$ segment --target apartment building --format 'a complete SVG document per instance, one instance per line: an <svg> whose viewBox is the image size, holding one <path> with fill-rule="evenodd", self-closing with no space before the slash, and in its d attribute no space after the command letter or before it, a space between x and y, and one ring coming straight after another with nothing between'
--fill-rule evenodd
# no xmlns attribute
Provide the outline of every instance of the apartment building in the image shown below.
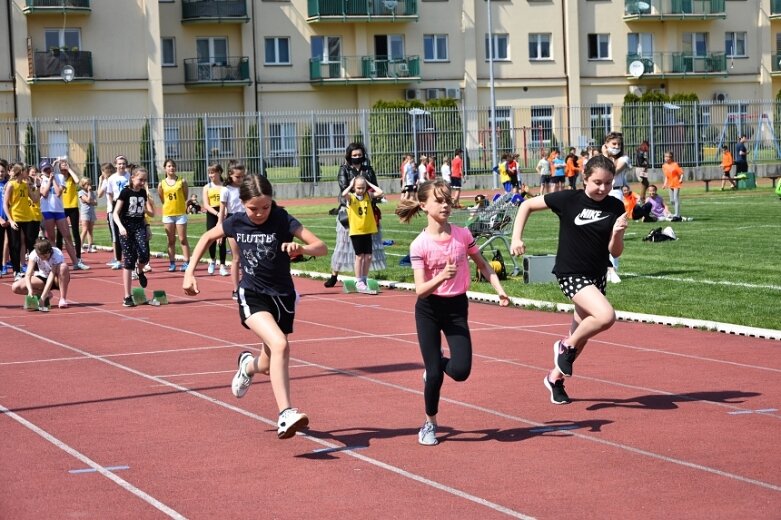
<svg viewBox="0 0 781 520"><path fill-rule="evenodd" d="M0 53L0 120L52 118L141 116L160 117L181 114L350 110L370 107L379 100L457 98L466 108L491 106L491 64L498 119L504 116L507 107L530 107L533 116L546 118L554 106L588 107L609 112L628 94L656 90L668 93L695 92L701 100L773 99L781 84L781 0L176 0L10 0L0 11L0 25L6 33ZM493 48L493 60L489 60L489 41Z"/></svg>

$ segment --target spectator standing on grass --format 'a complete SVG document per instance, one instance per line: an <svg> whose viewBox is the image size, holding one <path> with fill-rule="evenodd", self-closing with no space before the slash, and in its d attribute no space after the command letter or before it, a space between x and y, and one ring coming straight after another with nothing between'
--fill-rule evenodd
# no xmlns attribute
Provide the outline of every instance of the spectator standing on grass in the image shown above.
<svg viewBox="0 0 781 520"><path fill-rule="evenodd" d="M371 184L378 185L376 175L371 165L363 143L355 142L348 145L345 152L345 161L340 168L337 178L340 191L339 195L340 207L345 206L345 202L341 195L355 177L362 176ZM355 263L355 255L348 228L341 224L337 216L336 225L336 242L331 258L331 275L323 285L327 288L334 287L338 279L338 273L353 270ZM386 268L386 258L382 240L381 211L373 198L372 203L378 231L372 237L372 245L371 270L381 271ZM413 157L409 156L413 172L415 170Z"/></svg>
<svg viewBox="0 0 781 520"><path fill-rule="evenodd" d="M12 286L12 293L30 296L36 295L40 297L39 310L49 311L51 291L59 289L60 295L58 304L59 308L67 308L69 304L67 298L70 279L70 271L61 250L53 246L49 240L42 238L36 241L27 261L27 268L24 277L14 282Z"/></svg>
<svg viewBox="0 0 781 520"><path fill-rule="evenodd" d="M79 258L74 246L73 239L70 233L63 204L62 195L65 184L65 179L63 175L55 172L52 164L45 159L40 165L41 176L40 197L45 236L54 244L56 240L56 230L61 234L64 240L66 250L72 262L74 270L85 270L90 269Z"/></svg>
<svg viewBox="0 0 781 520"><path fill-rule="evenodd" d="M746 135L741 135L737 144L735 153L734 162L736 170L736 177L742 173L748 172L748 151L746 145L747 139Z"/></svg>
<svg viewBox="0 0 781 520"><path fill-rule="evenodd" d="M109 235L112 241L112 247L114 243L114 234L112 209L107 192L108 192L108 179L115 173L116 169L112 163L104 163L100 165L101 172L98 180L97 193L97 198L99 199L105 196L106 200L106 208L107 212L106 217L107 226L109 231ZM116 262L116 251L114 251L114 258L106 264L113 267Z"/></svg>
<svg viewBox="0 0 781 520"><path fill-rule="evenodd" d="M6 264L7 253L10 242L10 236L8 233L9 227L8 218L5 212L3 201L5 188L9 178L8 169L8 163L4 159L0 159L0 276L4 276L7 272L8 267Z"/></svg>
<svg viewBox="0 0 781 520"><path fill-rule="evenodd" d="M453 208L462 209L463 207L460 203L461 192L464 176L463 157L462 159L463 151L461 148L455 150L453 159L451 161L450 187L453 199Z"/></svg>
<svg viewBox="0 0 781 520"><path fill-rule="evenodd" d="M639 197L641 202L645 201L646 192L649 185L648 176L650 146L648 141L644 139L636 149L635 160L635 173L638 180L641 184L641 191Z"/></svg>
<svg viewBox="0 0 781 520"><path fill-rule="evenodd" d="M536 170L540 177L540 183L538 195L543 195L548 192L551 179L551 166L545 149L543 147L540 151L541 157L536 166Z"/></svg>
<svg viewBox="0 0 781 520"><path fill-rule="evenodd" d="M662 168L665 179L663 187L668 189L670 194L670 201L674 208L673 217L680 217L680 190L682 185L684 172L678 163L674 161L672 150L664 153L664 162Z"/></svg>
<svg viewBox="0 0 781 520"><path fill-rule="evenodd" d="M290 257L296 255L322 256L328 253L325 243L274 202L271 183L265 178L258 175L248 175L243 179L239 189L243 211L232 215L201 236L193 251L193 260L184 275L183 288L186 294L193 296L199 292L195 276L196 267L211 242L228 236L237 243L241 253L233 257L236 264L241 260L243 273L239 291L239 307L242 325L253 332L262 342L262 349L258 357L246 351L239 354L238 367L231 384L232 394L239 399L247 393L255 374L269 374L273 394L279 411L277 435L281 439L290 438L309 424L308 416L291 405L289 370L290 346L287 336L293 332L297 295L290 271Z"/></svg>
<svg viewBox="0 0 781 520"><path fill-rule="evenodd" d="M722 146L722 159L721 163L722 173L721 191L725 189L726 182L730 182L732 186L732 189L737 189L737 183L731 176L731 172L734 162L733 157L726 144Z"/></svg>
<svg viewBox="0 0 781 520"><path fill-rule="evenodd" d="M206 213L206 230L207 232L216 226L218 222L220 214L220 196L223 185L223 167L218 163L213 163L207 168L208 181L203 187L202 192L203 208ZM226 264L226 244L224 240L220 240L218 245L216 241L211 243L209 247L209 254L210 260L208 264L207 271L209 275L213 275L217 265L219 269L220 276L227 276L231 273ZM215 257L219 247L219 258Z"/></svg>
<svg viewBox="0 0 781 520"><path fill-rule="evenodd" d="M190 249L187 234L187 227L188 217L186 209L186 203L189 197L189 188L186 180L177 175L177 164L171 159L167 159L164 163L165 177L158 185L158 193L162 206L162 222L165 229L167 240L167 250L169 261L168 272L176 271L176 240L178 235L184 259L179 271L185 271L189 263L190 257Z"/></svg>
<svg viewBox="0 0 781 520"><path fill-rule="evenodd" d="M61 197L66 218L70 226L70 234L72 238L73 246L78 260L77 264L83 265L82 256L81 236L79 230L80 225L78 199L79 183L79 177L70 165L66 157L61 157L54 163L55 173L58 173L64 181L62 189ZM62 232L58 227L56 231L56 247L62 250L64 236Z"/></svg>
<svg viewBox="0 0 781 520"><path fill-rule="evenodd" d="M501 307L509 305L509 299L502 287L497 275L482 255L469 229L450 224L449 219L453 203L448 186L442 180L422 183L416 199L401 201L395 212L402 222L407 223L420 211L426 214L427 226L414 240L409 248L417 297L415 308L415 320L420 349L425 366L424 387L425 421L418 434L418 443L430 446L438 444L436 436L438 407L445 374L460 383L470 376L472 361L472 345L468 322L468 300L466 293L469 288L471 277L469 260L471 259L498 294ZM444 357L441 347L443 332L448 344L451 358Z"/></svg>
<svg viewBox="0 0 781 520"><path fill-rule="evenodd" d="M9 179L6 183L3 200L3 205L8 225L10 242L9 251L15 281L22 278L22 252L23 242L26 252L30 253L37 237L41 222L36 220L31 208L31 201L39 201L40 194L35 185L35 180L29 176L27 169L20 164L13 164L9 171Z"/></svg>
<svg viewBox="0 0 781 520"><path fill-rule="evenodd" d="M449 156L445 155L442 160L442 163L440 171L442 179L448 186L450 185L451 173L451 162Z"/></svg>
<svg viewBox="0 0 781 520"><path fill-rule="evenodd" d="M603 155L613 162L615 169L612 189L609 195L623 202L622 186L628 183L626 175L631 166L630 159L624 152L623 134L619 132L611 132L606 136L605 141L601 149ZM610 257L612 266L608 268L607 275L608 282L613 283L620 283L621 280L618 274L619 266L619 261L618 257L611 255Z"/></svg>
<svg viewBox="0 0 781 520"><path fill-rule="evenodd" d="M78 200L79 206L79 218L81 226L81 236L82 250L85 252L96 252L94 244L93 235L94 225L96 218L97 195L92 188L91 180L87 177L83 177L79 182Z"/></svg>
<svg viewBox="0 0 781 520"><path fill-rule="evenodd" d="M229 166L227 178L223 184L220 194L220 211L218 221L218 227L224 221L233 215L244 211L244 207L241 201L239 189L245 177L245 167L235 161ZM240 250L234 239L228 238L228 244L231 250L232 260L230 271L233 286L232 297L234 300L238 300L238 292L241 266L239 260ZM221 237L218 242L222 243L223 239Z"/></svg>
<svg viewBox="0 0 781 520"><path fill-rule="evenodd" d="M611 265L610 256L618 257L622 254L627 220L623 204L609 194L614 184L615 163L606 156L597 156L587 162L583 175L585 190L566 190L527 200L519 207L512 233L511 254L523 255L526 250L523 234L531 213L550 208L559 218L559 243L553 272L557 278L562 292L573 302L575 310L568 335L554 343L554 368L544 377L544 385L549 391L552 404L567 404L571 401L564 388L564 378L572 375L574 362L582 352L589 339L612 326L616 318L614 309L606 298L607 268Z"/></svg>
<svg viewBox="0 0 781 520"><path fill-rule="evenodd" d="M568 185L568 189L577 189L577 179L580 172L580 167L578 157L575 148L569 148L569 152L565 159L565 173Z"/></svg>
<svg viewBox="0 0 781 520"><path fill-rule="evenodd" d="M138 167L133 170L128 186L124 187L114 202L114 221L117 226L119 238L123 253L123 263L122 278L124 293L123 307L131 307L135 306L131 293L132 275L134 271L142 289L147 286L147 279L143 269L149 261L149 252L145 216L154 216L154 210L151 204L146 185L148 173L144 167Z"/></svg>
<svg viewBox="0 0 781 520"><path fill-rule="evenodd" d="M115 260L111 265L111 269L117 270L122 268L122 250L119 239L118 225L114 220L114 203L123 189L127 186L130 178L130 171L128 168L128 162L126 157L122 155L118 155L114 160L115 171L108 179L106 185L107 213L109 217L109 226L111 230L113 244L115 256Z"/></svg>
<svg viewBox="0 0 781 520"><path fill-rule="evenodd" d="M374 216L373 201L383 197L383 191L377 186L368 182L363 176L353 177L348 186L341 195L346 202L348 213L350 239L355 253L355 260L354 265L356 281L356 290L361 293L370 293L367 283L368 274L371 263L373 235L378 232L377 223Z"/></svg>

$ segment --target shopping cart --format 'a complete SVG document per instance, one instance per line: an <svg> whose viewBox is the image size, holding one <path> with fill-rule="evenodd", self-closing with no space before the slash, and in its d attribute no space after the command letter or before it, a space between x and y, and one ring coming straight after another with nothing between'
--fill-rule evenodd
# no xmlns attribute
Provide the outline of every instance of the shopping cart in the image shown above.
<svg viewBox="0 0 781 520"><path fill-rule="evenodd" d="M522 274L522 269L515 257L510 252L510 241L513 225L519 205L518 199L514 200L510 197L495 197L493 202L486 206L461 209L456 209L451 212L450 222L469 229L476 241L481 252L490 247L491 251L496 251L493 244L496 240L503 245L513 264L512 276L516 276Z"/></svg>

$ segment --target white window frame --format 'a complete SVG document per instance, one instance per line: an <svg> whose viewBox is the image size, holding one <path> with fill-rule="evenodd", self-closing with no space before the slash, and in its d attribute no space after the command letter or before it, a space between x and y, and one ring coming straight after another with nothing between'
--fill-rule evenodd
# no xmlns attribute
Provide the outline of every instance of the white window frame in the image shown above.
<svg viewBox="0 0 781 520"><path fill-rule="evenodd" d="M312 36L310 42L310 47L312 55L312 58L320 58L322 64L341 63L342 53L342 41L340 36ZM314 47L316 41L319 41L322 48L320 54L316 56ZM331 55L332 43L336 43L337 54L334 56Z"/></svg>
<svg viewBox="0 0 781 520"><path fill-rule="evenodd" d="M49 29L44 29L44 42L47 51L53 47L71 49L74 47L81 49L81 33L79 28L61 28L57 29L51 28ZM56 36L57 40L57 45L52 45L51 38ZM73 43L72 38L75 33L76 39L75 46ZM70 43L66 43L66 40L71 40Z"/></svg>
<svg viewBox="0 0 781 520"><path fill-rule="evenodd" d="M643 32L639 33L627 33L627 53L630 55L635 55L644 58L653 58L653 33L646 33Z"/></svg>
<svg viewBox="0 0 781 520"><path fill-rule="evenodd" d="M552 61L552 33L529 33L529 59L532 61ZM547 42L547 56L543 53L544 46ZM533 48L535 52L532 52Z"/></svg>
<svg viewBox="0 0 781 520"><path fill-rule="evenodd" d="M554 105L539 105L537 106L531 106L530 112L531 116L530 124L532 143L533 146L540 144L544 146L550 146L553 134L553 125ZM542 135L537 135L540 131ZM541 131L539 127L543 127Z"/></svg>
<svg viewBox="0 0 781 520"><path fill-rule="evenodd" d="M709 50L708 32L684 32L682 36L683 42L683 50L685 54L689 53L692 57L702 58L707 57Z"/></svg>
<svg viewBox="0 0 781 520"><path fill-rule="evenodd" d="M587 36L587 45L588 61L603 61L610 60L612 52L610 33L589 33ZM596 46L596 54L592 56L591 49L592 38L595 42ZM602 54L603 46L606 47L605 51L605 55Z"/></svg>
<svg viewBox="0 0 781 520"><path fill-rule="evenodd" d="M221 156L233 156L234 130L233 126L227 125L208 125L206 134L207 149L210 157ZM215 155L214 150L218 150Z"/></svg>
<svg viewBox="0 0 781 520"><path fill-rule="evenodd" d="M164 130L165 156L169 158L176 158L180 157L180 127L170 126L172 127L165 127Z"/></svg>
<svg viewBox="0 0 781 520"><path fill-rule="evenodd" d="M275 157L286 156L292 156L296 154L296 127L295 123L289 122L277 122L273 123L269 123L269 130L268 135L270 154Z"/></svg>
<svg viewBox="0 0 781 520"><path fill-rule="evenodd" d="M612 105L606 104L601 104L599 105L594 105L590 107L590 127L592 130L597 127L603 130L605 135L609 134L613 128L613 116Z"/></svg>
<svg viewBox="0 0 781 520"><path fill-rule="evenodd" d="M173 37L161 37L161 67L176 67L176 39ZM172 59L166 63L165 58L165 42L171 41L171 49Z"/></svg>
<svg viewBox="0 0 781 520"><path fill-rule="evenodd" d="M493 33L492 37L493 39L493 46L494 56L493 61L510 61L510 49L509 34L505 33ZM489 46L489 35L485 34L485 60L486 62L490 61ZM503 56L499 51L503 50ZM500 42L504 44L500 46Z"/></svg>
<svg viewBox="0 0 781 520"><path fill-rule="evenodd" d="M447 34L424 34L424 62L445 62L449 61L449 42ZM444 41L444 56L440 56L439 48ZM428 55L428 44L431 48L431 56Z"/></svg>
<svg viewBox="0 0 781 520"><path fill-rule="evenodd" d="M196 40L196 54L198 50L200 42L208 42L208 56L197 56L199 64L213 64L226 65L229 54L229 41L227 37L198 37ZM216 48L218 43L224 43L224 56L218 56Z"/></svg>
<svg viewBox="0 0 781 520"><path fill-rule="evenodd" d="M270 36L264 38L264 66L282 66L291 65L291 42L290 37L278 37ZM285 41L287 53L287 61L281 61L280 55L281 51L280 43ZM270 44L274 46L271 49L273 53L273 61L268 60L269 56L268 53Z"/></svg>
<svg viewBox="0 0 781 520"><path fill-rule="evenodd" d="M727 57L732 57L743 58L747 57L747 47L748 43L746 31L729 31L725 33L725 53ZM739 49L742 45L742 52L738 53Z"/></svg>
<svg viewBox="0 0 781 520"><path fill-rule="evenodd" d="M347 131L348 127L347 122L317 122L315 126L315 142L318 151L335 152L339 152L344 150L348 144L347 135Z"/></svg>

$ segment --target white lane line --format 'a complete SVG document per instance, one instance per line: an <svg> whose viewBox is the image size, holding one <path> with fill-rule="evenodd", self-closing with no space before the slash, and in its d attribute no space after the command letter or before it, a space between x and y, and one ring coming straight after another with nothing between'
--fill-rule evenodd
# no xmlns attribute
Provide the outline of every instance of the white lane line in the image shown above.
<svg viewBox="0 0 781 520"><path fill-rule="evenodd" d="M38 338L51 344L80 354L91 359L104 363L116 368L201 399L220 407L227 409L271 426L277 426L277 419L269 419L226 403L220 400L188 388L145 373L52 339L43 337L9 324L10 328L31 336ZM475 503L512 517L527 520L534 520L534 517L529 516L501 505L452 487L380 461L360 454L352 450L342 451L348 456L354 457L374 466L455 496ZM302 437L328 448L344 448L341 445L301 433L297 433ZM314 365L301 361L308 366ZM102 472L111 473L102 468Z"/></svg>
<svg viewBox="0 0 781 520"><path fill-rule="evenodd" d="M187 518L155 498L118 476L107 468L95 462L88 457L47 432L33 423L22 417L0 404L0 413L14 420L30 430L69 455L77 459L106 478L112 481L124 489L165 514L171 518L180 519L185 519Z"/></svg>

